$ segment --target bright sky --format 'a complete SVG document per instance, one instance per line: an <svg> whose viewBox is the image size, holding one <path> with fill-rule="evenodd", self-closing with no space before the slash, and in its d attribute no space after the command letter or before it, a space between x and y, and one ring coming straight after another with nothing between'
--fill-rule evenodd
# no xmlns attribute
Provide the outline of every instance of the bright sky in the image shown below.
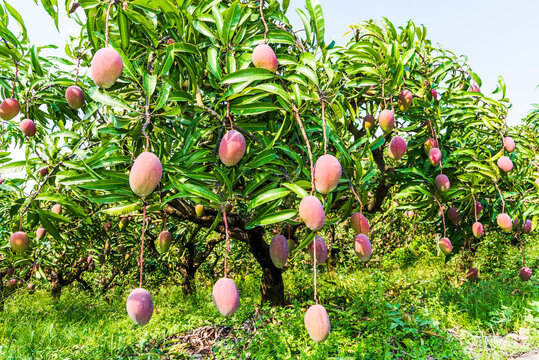
<svg viewBox="0 0 539 360"><path fill-rule="evenodd" d="M335 39L338 44L345 44L343 34L348 31L348 25L371 19L380 20L384 15L397 26L404 25L410 18L417 24L424 24L428 29L427 38L458 54L466 54L473 69L483 80L482 92L486 94L494 90L499 75L503 76L507 84L507 94L514 106L509 110L508 124L517 124L531 109L531 104L539 102L539 56L537 14L539 14L539 0L522 0L509 2L505 0L455 0L448 2L437 2L430 0L415 0L411 1L395 0L376 1L348 0L321 0L326 21L326 40ZM38 45L55 44L63 50L63 44L69 33L76 34L77 25L65 16L64 1L59 1L62 14L59 24L61 31L60 35L43 9L35 4L33 0L11 0L10 2L23 15L31 40ZM293 9L304 6L304 0L290 0L289 17L296 29L302 29L301 22Z"/></svg>

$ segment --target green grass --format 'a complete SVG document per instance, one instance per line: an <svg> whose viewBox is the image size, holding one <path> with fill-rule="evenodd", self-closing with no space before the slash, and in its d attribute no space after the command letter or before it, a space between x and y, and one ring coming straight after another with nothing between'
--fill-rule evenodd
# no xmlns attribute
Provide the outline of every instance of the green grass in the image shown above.
<svg viewBox="0 0 539 360"><path fill-rule="evenodd" d="M366 268L358 263L347 270L338 266L339 273L320 266L318 296L330 315L332 331L327 341L318 345L311 341L303 325L303 316L306 309L313 302L312 273L310 268L301 264L285 272L285 290L289 305L282 308L258 307L258 274L254 273L237 280L241 296L241 308L231 320L221 317L213 305L210 284L199 284L197 295L184 296L178 287L152 289L155 306L153 319L144 327L135 326L125 312L125 301L130 289L117 287L106 296L90 295L75 288L65 290L59 301L52 301L44 289L31 295L22 290L6 302L5 309L0 315L0 359L117 359L136 358L141 359L184 358L182 347L175 343L162 347L162 340L174 334L184 333L198 327L219 324L233 327L233 335L213 347L217 359L241 359L249 357L255 359L424 359L473 359L467 347L473 345L476 359L506 359L510 351L521 352L539 345L539 280L535 277L528 283L519 282L514 270L481 272L481 281L473 283L464 282L463 270L459 269L460 259L456 258L446 265L440 257L424 256L420 262L401 268L395 260L388 267L383 262ZM520 328L529 329L530 335L525 345L513 349L497 348L489 336L518 332ZM450 333L464 332L459 341ZM248 319L253 324L248 329L241 328Z"/></svg>

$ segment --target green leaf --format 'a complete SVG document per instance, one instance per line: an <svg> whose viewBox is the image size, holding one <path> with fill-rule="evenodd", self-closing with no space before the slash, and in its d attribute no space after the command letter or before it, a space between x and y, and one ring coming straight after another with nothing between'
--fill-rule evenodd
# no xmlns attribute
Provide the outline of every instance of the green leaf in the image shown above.
<svg viewBox="0 0 539 360"><path fill-rule="evenodd" d="M231 84L241 82L252 82L258 80L266 80L271 79L275 77L274 73L266 69L256 68L248 68L246 69L242 69L230 74L223 78L222 84Z"/></svg>
<svg viewBox="0 0 539 360"><path fill-rule="evenodd" d="M289 194L290 194L291 191L287 189L283 188L275 188L277 189L272 189L268 191L257 196L256 198L249 202L248 207L251 211L254 208L271 201L282 198Z"/></svg>
<svg viewBox="0 0 539 360"><path fill-rule="evenodd" d="M129 107L122 99L114 97L108 94L100 92L97 87L93 87L88 89L88 93L91 98L95 101L102 104L117 107L123 109L129 109Z"/></svg>
<svg viewBox="0 0 539 360"><path fill-rule="evenodd" d="M234 32L237 25L241 17L241 8L238 0L235 0L225 12L222 33L223 43L228 44L233 37Z"/></svg>
<svg viewBox="0 0 539 360"><path fill-rule="evenodd" d="M147 74L149 73L144 73L143 85L147 96L150 97L152 96L156 88L157 82L157 75L153 74L154 75Z"/></svg>
<svg viewBox="0 0 539 360"><path fill-rule="evenodd" d="M101 211L102 212L106 214L115 216L120 215L127 215L140 209L141 209L141 206L139 202L135 202L135 203L126 204L106 209Z"/></svg>

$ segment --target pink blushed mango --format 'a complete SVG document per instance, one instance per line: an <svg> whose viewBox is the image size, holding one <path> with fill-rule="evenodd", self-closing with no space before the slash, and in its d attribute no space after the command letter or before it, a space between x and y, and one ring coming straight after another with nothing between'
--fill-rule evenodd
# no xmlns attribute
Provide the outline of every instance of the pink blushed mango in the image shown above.
<svg viewBox="0 0 539 360"><path fill-rule="evenodd" d="M237 164L241 160L245 153L246 149L246 143L245 139L241 133L235 130L231 130L224 135L220 143L219 150L219 156L221 161L227 166L232 166Z"/></svg>
<svg viewBox="0 0 539 360"><path fill-rule="evenodd" d="M407 148L407 145L405 140L399 136L396 136L391 139L388 149L388 153L389 157L395 160L399 160L403 157L406 152Z"/></svg>
<svg viewBox="0 0 539 360"><path fill-rule="evenodd" d="M388 133L392 131L394 129L395 125L395 121L394 112L391 110L386 109L382 111L381 112L378 118L378 122L384 133Z"/></svg>
<svg viewBox="0 0 539 360"><path fill-rule="evenodd" d="M37 130L35 124L32 120L28 119L23 119L25 120L22 120L19 126L23 134L28 137L32 137L35 136Z"/></svg>
<svg viewBox="0 0 539 360"><path fill-rule="evenodd" d="M260 44L255 47L252 56L252 61L255 67L259 68L263 68L271 71L275 73L278 67L278 61L276 57L275 53L271 47L265 44Z"/></svg>
<svg viewBox="0 0 539 360"><path fill-rule="evenodd" d="M103 88L109 88L116 82L122 73L124 64L120 55L116 50L110 48L102 48L95 53L91 63L90 74L95 84Z"/></svg>
<svg viewBox="0 0 539 360"><path fill-rule="evenodd" d="M161 163L158 157L154 154L150 152L142 152L135 161L129 175L129 183L132 190L136 195L143 197L152 193L161 180L163 171Z"/></svg>
<svg viewBox="0 0 539 360"><path fill-rule="evenodd" d="M306 226L310 229L314 231L318 230L322 228L325 222L325 214L324 209L319 199L314 196L309 195L302 199L299 206L299 214L301 218L304 222Z"/></svg>
<svg viewBox="0 0 539 360"><path fill-rule="evenodd" d="M342 173L342 168L340 163L334 156L330 155L322 155L316 162L314 168L314 179L316 190L321 193L326 194L330 192L336 188L340 180Z"/></svg>
<svg viewBox="0 0 539 360"><path fill-rule="evenodd" d="M358 212L354 213L353 213L350 220L350 224L355 233L359 233L363 234L368 235L369 231L369 223L367 219L362 213Z"/></svg>
<svg viewBox="0 0 539 360"><path fill-rule="evenodd" d="M439 240L439 247L443 254L448 255L452 252L453 248L453 247L450 241L447 237L444 237Z"/></svg>
<svg viewBox="0 0 539 360"><path fill-rule="evenodd" d="M269 247L270 257L275 267L282 269L286 263L289 253L289 247L287 239L282 235L277 235L272 238Z"/></svg>
<svg viewBox="0 0 539 360"><path fill-rule="evenodd" d="M316 263L319 264L325 263L327 259L328 255L327 247L322 237L318 235L316 235L314 240L309 244L307 248L308 252L313 260L314 258L314 252L316 246Z"/></svg>
<svg viewBox="0 0 539 360"><path fill-rule="evenodd" d="M229 278L220 278L215 284L212 291L213 300L218 310L223 316L228 317L233 315L238 310L240 303L240 299L238 290L233 280Z"/></svg>
<svg viewBox="0 0 539 360"><path fill-rule="evenodd" d="M23 253L28 249L29 245L29 239L26 233L22 231L17 231L11 235L9 242L11 249L16 253Z"/></svg>
<svg viewBox="0 0 539 360"><path fill-rule="evenodd" d="M65 98L69 106L75 110L81 108L84 104L85 99L84 94L82 90L79 86L74 85L67 88L65 94Z"/></svg>
<svg viewBox="0 0 539 360"><path fill-rule="evenodd" d="M369 239L366 235L362 234L357 234L354 239L354 250L356 254L362 262L366 262L371 258L372 254L372 248L371 243Z"/></svg>
<svg viewBox="0 0 539 360"><path fill-rule="evenodd" d="M12 98L7 98L0 103L0 118L4 120L10 120L14 118L20 111L20 104L16 99Z"/></svg>
<svg viewBox="0 0 539 360"><path fill-rule="evenodd" d="M128 297L126 304L126 309L129 316L136 324L140 325L144 325L149 322L153 314L153 310L154 306L152 297L150 293L146 290L142 288L137 288L132 291Z"/></svg>
<svg viewBox="0 0 539 360"><path fill-rule="evenodd" d="M327 311L322 305L318 304L310 306L305 314L304 321L305 326L309 335L313 341L319 343L325 341L328 337L331 331L331 327L329 317Z"/></svg>

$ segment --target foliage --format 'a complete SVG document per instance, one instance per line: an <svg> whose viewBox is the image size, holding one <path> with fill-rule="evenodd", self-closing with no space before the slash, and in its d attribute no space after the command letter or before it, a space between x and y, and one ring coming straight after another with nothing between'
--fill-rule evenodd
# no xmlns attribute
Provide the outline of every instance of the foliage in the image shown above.
<svg viewBox="0 0 539 360"><path fill-rule="evenodd" d="M88 271L87 256L107 255L100 263L102 292L111 287L117 275L135 280L142 225L141 211L149 217L147 256L142 269L168 275L166 268L180 271L188 279L198 268L184 263L204 263L225 232L243 243L235 257L251 252L262 269L262 292L263 300L283 305L281 271L271 264L265 235L273 230L285 232L299 243L295 255L309 244L315 234L305 228L297 215L298 202L311 191L312 162L327 151L339 158L344 175L337 188L323 199L327 228L347 220L354 211L387 215L413 209L433 230L452 238L456 254L470 236L475 197L483 204L482 218L488 232L497 232L496 217L502 211L521 221L533 217L536 228L538 210L535 177L537 116L531 114L524 127L509 128L504 124L509 104L502 77L492 95L469 90L483 83L463 59L427 40L427 29L410 22L398 29L388 20L353 25L349 42L344 47L325 42L325 26L321 5L315 0L306 0L306 11L298 10L306 31L302 39L294 32L286 15L288 2L192 1L150 0L127 2L79 1L80 10L69 0L64 3L80 26L80 33L65 46L66 58L45 56L43 49L30 45L21 16L7 3L0 7L2 45L0 49L1 93L3 98L13 95L22 102L22 115L37 122L37 136L27 139L18 131L18 119L1 122L0 146L25 150L25 160L13 162L9 151L0 154L0 173L24 172L20 179L10 179L0 186L2 219L4 243L0 268L17 268L16 278L31 279L34 275L49 279L54 289L76 281L92 289L82 276ZM129 188L128 171L136 156L145 150L149 133L149 148L163 163L164 175L158 190L141 200ZM97 88L85 74L94 53L108 44L119 52L125 65L121 79L107 90ZM215 152L230 123L247 138L247 152L238 165L229 168L220 163ZM362 129L362 118L387 108L395 110L398 125L393 133ZM252 48L268 40L280 61L277 73L251 66ZM21 227L31 235L32 251L15 256L7 244L8 233ZM157 253L153 242L167 219L177 244L172 256ZM519 146L510 156L516 168L508 174L499 170L495 161L503 155L502 137L510 134ZM64 99L65 88L76 83L83 87L88 102L82 111L71 110ZM404 160L396 161L387 157L387 145L394 134L403 136L409 145ZM441 166L431 166L422 148L427 138L436 138L444 156ZM135 219L125 231L104 231L106 221L116 222L125 215ZM453 204L463 216L462 225L447 225L442 213ZM397 97L405 88L414 94L414 104L407 110L398 110ZM433 179L441 172L451 178L451 188L445 195L436 190ZM42 225L48 233L46 241L36 241L32 231ZM57 22L58 9L50 0L40 2ZM5 25L15 20L23 30L13 35ZM62 216L47 210L57 202L66 208ZM46 165L51 173L41 179L35 172ZM197 216L194 205L203 204L207 215ZM405 334L415 337L425 324L420 324ZM233 208L226 213L227 225L223 216L228 202ZM507 236L517 243L517 232ZM12 90L12 74L18 73Z"/></svg>

